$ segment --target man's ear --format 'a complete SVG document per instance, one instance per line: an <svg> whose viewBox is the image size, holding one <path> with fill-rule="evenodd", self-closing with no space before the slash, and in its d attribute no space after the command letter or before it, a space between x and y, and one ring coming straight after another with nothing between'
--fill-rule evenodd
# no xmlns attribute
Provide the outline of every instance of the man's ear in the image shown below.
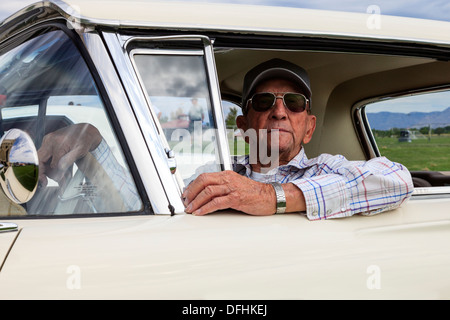
<svg viewBox="0 0 450 320"><path fill-rule="evenodd" d="M236 124L238 128L244 131L246 131L248 128L247 120L245 116L242 115L238 115L236 119Z"/></svg>
<svg viewBox="0 0 450 320"><path fill-rule="evenodd" d="M306 121L306 130L305 135L303 139L303 144L305 144L309 143L315 130L316 126L316 117L313 115L308 115L308 117Z"/></svg>
<svg viewBox="0 0 450 320"><path fill-rule="evenodd" d="M246 143L249 143L248 138L248 136L244 134L248 129L248 125L246 116L240 115L236 117L236 123L237 127L241 130L242 137L243 136Z"/></svg>

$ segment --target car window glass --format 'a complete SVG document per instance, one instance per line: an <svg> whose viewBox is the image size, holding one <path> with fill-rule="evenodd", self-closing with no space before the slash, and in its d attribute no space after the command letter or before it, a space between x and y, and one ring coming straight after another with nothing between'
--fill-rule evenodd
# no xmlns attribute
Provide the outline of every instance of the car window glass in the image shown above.
<svg viewBox="0 0 450 320"><path fill-rule="evenodd" d="M159 120L166 140L170 149L174 151L177 164L177 169L186 185L199 174L205 172L215 172L221 170L220 158L217 151L216 130L216 125L212 110L211 101L204 60L202 53L188 55L178 54L144 54L134 53L134 59L136 67L146 90L151 107Z"/></svg>
<svg viewBox="0 0 450 320"><path fill-rule="evenodd" d="M241 129L237 128L236 121L237 116L242 115L242 110L240 106L233 102L225 100L222 100L222 107L224 115L226 131L229 145L230 155L232 156L249 155L249 145L245 141L242 135Z"/></svg>
<svg viewBox="0 0 450 320"><path fill-rule="evenodd" d="M61 133L65 140L60 140L61 145L51 145L53 152L61 152L61 159L69 150L65 145L88 142L91 136L83 136L84 128L91 126L97 129L103 141L89 152L77 155L75 163L69 161L64 165L60 162L51 163L58 157L54 154L46 161L41 158L39 169L41 174L45 172L47 176L39 185L33 198L22 206L24 214L38 215L84 214L134 211L141 210L142 204L119 143L95 84L86 63L72 41L61 31L52 31L27 41L0 56L0 100L1 116L0 127L2 135L12 129L19 129L28 133L38 150L50 145L47 138L52 134Z"/></svg>
<svg viewBox="0 0 450 320"><path fill-rule="evenodd" d="M450 142L450 91L438 91L407 96L371 103L365 106L365 113L372 132L379 154L404 165L411 171L416 186L426 187L433 186L450 186L450 162L449 158Z"/></svg>

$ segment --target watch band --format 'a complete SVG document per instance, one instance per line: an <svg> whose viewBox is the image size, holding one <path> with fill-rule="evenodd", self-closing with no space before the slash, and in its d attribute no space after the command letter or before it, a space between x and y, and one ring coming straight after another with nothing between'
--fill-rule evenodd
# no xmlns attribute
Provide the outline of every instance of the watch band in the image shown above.
<svg viewBox="0 0 450 320"><path fill-rule="evenodd" d="M286 199L284 191L280 183L276 182L272 182L271 184L273 187L275 191L276 195L276 214L285 213L286 209Z"/></svg>

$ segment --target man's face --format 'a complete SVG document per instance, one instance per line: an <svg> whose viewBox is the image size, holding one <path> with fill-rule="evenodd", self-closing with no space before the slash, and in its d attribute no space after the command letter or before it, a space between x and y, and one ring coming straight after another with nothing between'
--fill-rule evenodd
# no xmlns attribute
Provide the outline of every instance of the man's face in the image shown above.
<svg viewBox="0 0 450 320"><path fill-rule="evenodd" d="M310 141L315 128L316 117L312 115L309 115L306 110L299 113L293 112L285 107L282 99L276 99L275 105L269 110L262 112L257 112L249 105L247 115L238 117L237 122L238 127L243 130L254 129L258 134L261 128L267 130L268 134L267 142L270 149L274 142L278 144L280 159L280 164L284 164L288 162L297 155L301 148L302 143L306 144ZM279 95L287 92L302 93L300 89L292 82L282 79L272 79L262 83L256 88L255 93L266 92L270 92ZM278 130L279 136L278 141L272 141L269 133L273 130Z"/></svg>

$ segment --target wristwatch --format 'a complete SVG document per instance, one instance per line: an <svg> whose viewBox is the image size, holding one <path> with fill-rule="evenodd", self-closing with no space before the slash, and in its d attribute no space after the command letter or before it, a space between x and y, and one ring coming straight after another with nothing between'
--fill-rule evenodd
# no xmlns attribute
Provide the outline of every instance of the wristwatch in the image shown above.
<svg viewBox="0 0 450 320"><path fill-rule="evenodd" d="M286 199L284 191L280 183L276 182L272 182L271 184L273 187L275 191L276 195L276 214L278 214L285 213L286 209Z"/></svg>

